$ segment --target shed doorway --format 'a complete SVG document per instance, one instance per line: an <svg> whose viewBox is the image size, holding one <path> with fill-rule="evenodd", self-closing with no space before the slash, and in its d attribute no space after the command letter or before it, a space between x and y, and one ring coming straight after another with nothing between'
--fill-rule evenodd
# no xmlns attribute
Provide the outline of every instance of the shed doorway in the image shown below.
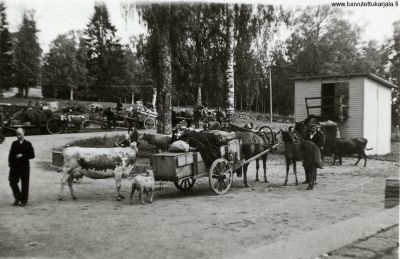
<svg viewBox="0 0 400 259"><path fill-rule="evenodd" d="M337 121L345 121L348 117L349 92L349 82L339 82L337 83L321 83L321 116L326 119Z"/></svg>

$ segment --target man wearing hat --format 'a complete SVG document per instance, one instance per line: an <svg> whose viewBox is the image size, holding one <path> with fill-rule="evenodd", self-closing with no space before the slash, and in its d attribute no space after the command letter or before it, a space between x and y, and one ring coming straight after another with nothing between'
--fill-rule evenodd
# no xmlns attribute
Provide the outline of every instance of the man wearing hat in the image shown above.
<svg viewBox="0 0 400 259"><path fill-rule="evenodd" d="M24 131L21 127L16 130L17 140L12 143L8 159L10 169L9 176L9 181L15 200L12 206L26 206L28 199L29 183L30 169L29 160L35 158L34 150L31 143L24 139ZM18 184L21 180L21 191Z"/></svg>
<svg viewBox="0 0 400 259"><path fill-rule="evenodd" d="M322 132L319 131L318 128L319 125L315 124L311 124L310 128L310 132L308 136L308 140L310 140L316 144L319 148L321 152L321 157L323 160L323 147L325 142L325 138Z"/></svg>

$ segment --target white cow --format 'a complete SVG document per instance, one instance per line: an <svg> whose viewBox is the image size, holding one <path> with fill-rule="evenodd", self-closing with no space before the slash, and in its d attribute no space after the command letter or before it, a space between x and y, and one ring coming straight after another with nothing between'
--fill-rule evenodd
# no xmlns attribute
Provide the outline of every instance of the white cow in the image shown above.
<svg viewBox="0 0 400 259"><path fill-rule="evenodd" d="M84 175L93 179L101 179L115 177L117 193L117 202L124 198L120 193L122 176L130 173L134 166L136 161L137 149L136 143L134 141L130 147L100 148L93 148L71 147L65 148L63 151L64 164L63 169L63 175L61 181L61 186L59 196L59 200L63 200L63 192L65 184L68 183L72 198L76 199L72 186L73 180L73 176Z"/></svg>

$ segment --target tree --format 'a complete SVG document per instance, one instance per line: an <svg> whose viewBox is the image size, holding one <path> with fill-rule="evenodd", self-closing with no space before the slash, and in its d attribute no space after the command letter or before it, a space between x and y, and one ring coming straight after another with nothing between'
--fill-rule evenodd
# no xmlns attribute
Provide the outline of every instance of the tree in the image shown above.
<svg viewBox="0 0 400 259"><path fill-rule="evenodd" d="M42 51L39 45L37 35L38 30L37 30L33 12L25 12L23 15L22 23L17 34L16 40L15 53L15 66L16 70L15 77L15 83L18 88L18 92L19 96L23 96L27 97L28 93L30 87L35 87L38 82L40 74L40 56Z"/></svg>
<svg viewBox="0 0 400 259"><path fill-rule="evenodd" d="M88 72L90 94L89 98L99 100L111 100L115 92L112 87L123 83L126 67L123 48L115 34L117 29L111 24L107 7L103 4L96 3L94 9L94 13L89 22L86 29L83 33L81 40L82 45L81 49L86 52L87 61L86 65Z"/></svg>
<svg viewBox="0 0 400 259"><path fill-rule="evenodd" d="M9 30L8 29L8 24L5 9L6 11L4 2L0 2L0 97L4 89L9 89L12 85L12 81L14 72L13 69L13 56L12 43Z"/></svg>
<svg viewBox="0 0 400 259"><path fill-rule="evenodd" d="M393 98L392 107L392 115L393 125L400 125L400 107L399 109L400 103L400 20L393 24L394 29L393 38L393 55L390 60L391 65L390 70L390 76L393 83L399 87L394 89L392 94Z"/></svg>
<svg viewBox="0 0 400 259"><path fill-rule="evenodd" d="M360 54L357 48L360 42L361 30L357 25L353 25L345 19L343 11L326 5L323 6L309 7L299 10L291 25L293 32L287 42L287 53L289 60L293 65L293 71L296 75L305 76L311 76L325 74L349 73L360 72Z"/></svg>
<svg viewBox="0 0 400 259"><path fill-rule="evenodd" d="M73 99L73 90L86 85L86 76L87 70L84 63L81 62L78 57L78 43L74 32L60 35L51 43L49 52L45 55L42 73L42 91L44 97L61 98L66 99L68 98Z"/></svg>

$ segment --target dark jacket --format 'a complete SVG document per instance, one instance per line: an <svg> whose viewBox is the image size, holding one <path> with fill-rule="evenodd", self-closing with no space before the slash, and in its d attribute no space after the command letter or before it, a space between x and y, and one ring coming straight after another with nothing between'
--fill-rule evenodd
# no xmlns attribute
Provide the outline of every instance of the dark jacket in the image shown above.
<svg viewBox="0 0 400 259"><path fill-rule="evenodd" d="M200 120L201 118L201 112L197 109L195 110L194 111L194 120Z"/></svg>
<svg viewBox="0 0 400 259"><path fill-rule="evenodd" d="M133 129L130 133L130 141L133 142L138 142L139 136L139 134L137 130L135 129L137 128Z"/></svg>
<svg viewBox="0 0 400 259"><path fill-rule="evenodd" d="M29 164L29 160L34 158L35 157L34 150L31 143L25 139L21 144L19 140L17 140L12 143L10 151L8 160L10 169L13 170L27 170L30 168ZM15 156L18 154L22 154L22 157L18 158Z"/></svg>
<svg viewBox="0 0 400 259"><path fill-rule="evenodd" d="M313 142L321 149L324 145L325 140L324 139L323 133L319 132L321 131L315 131L317 132L313 135L312 139L310 135L308 135L308 139L306 140L311 140Z"/></svg>

